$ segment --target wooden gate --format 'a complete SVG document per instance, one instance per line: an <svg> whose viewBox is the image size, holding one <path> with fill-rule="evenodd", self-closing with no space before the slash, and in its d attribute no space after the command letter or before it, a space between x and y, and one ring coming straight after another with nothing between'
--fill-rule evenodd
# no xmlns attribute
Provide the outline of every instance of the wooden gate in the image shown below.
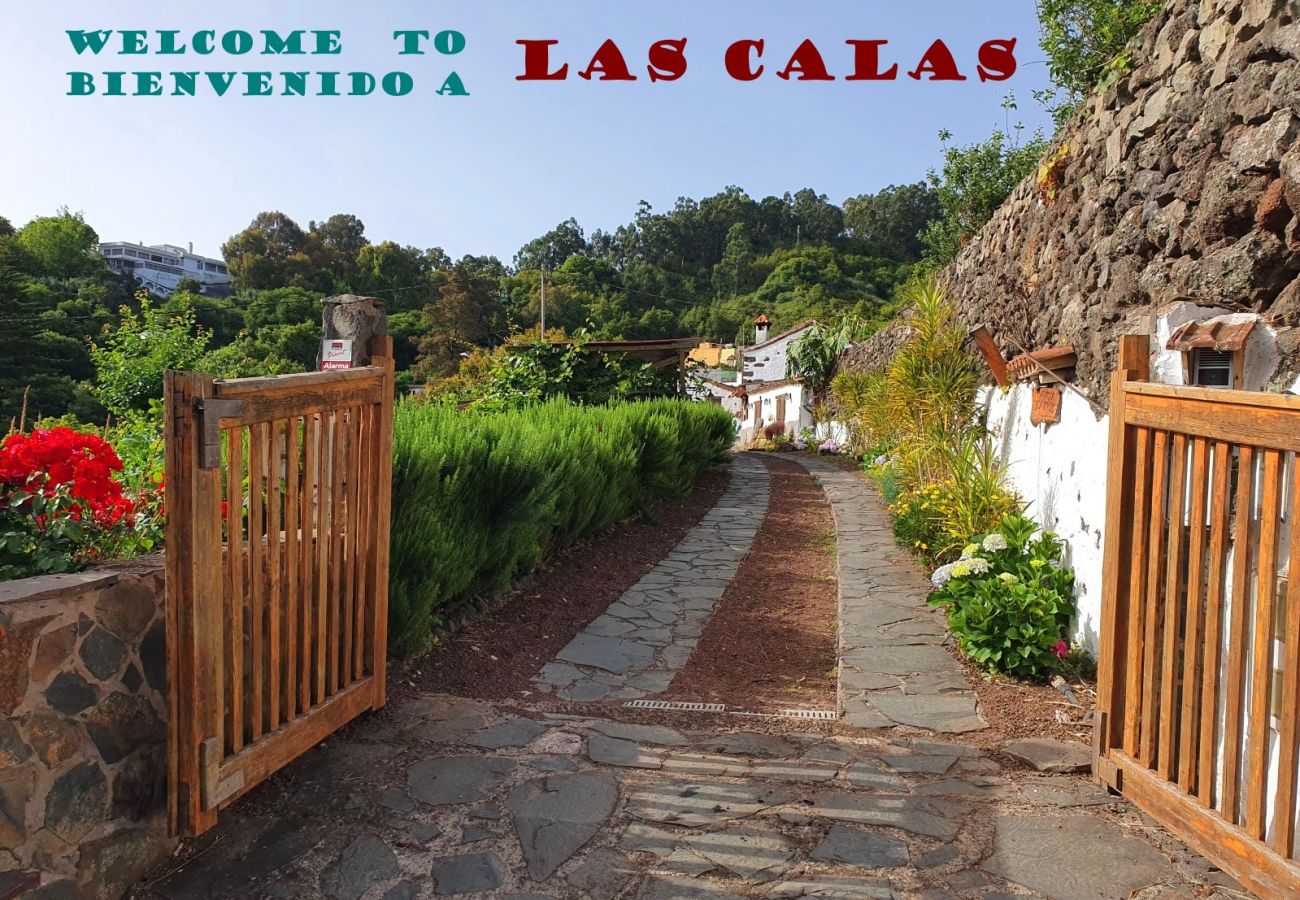
<svg viewBox="0 0 1300 900"><path fill-rule="evenodd" d="M170 703L169 744L170 817L174 831L194 835L214 826L218 811L357 715L384 704L394 368L389 338L374 341L371 366L347 370L222 381L191 372L166 373L167 641Z"/></svg>
<svg viewBox="0 0 1300 900"><path fill-rule="evenodd" d="M1248 887L1265 897L1300 897L1300 868L1296 861L1297 773L1300 727L1300 598L1287 597L1291 560L1300 559L1300 495L1295 453L1300 449L1300 398L1273 394L1148 384L1148 338L1124 338L1111 396L1109 470L1098 713L1096 773L1103 782L1122 793Z"/></svg>

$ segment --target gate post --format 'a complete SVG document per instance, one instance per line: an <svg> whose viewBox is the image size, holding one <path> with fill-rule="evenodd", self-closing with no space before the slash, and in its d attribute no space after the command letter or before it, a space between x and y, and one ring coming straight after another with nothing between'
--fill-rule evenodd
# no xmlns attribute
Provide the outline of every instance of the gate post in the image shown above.
<svg viewBox="0 0 1300 900"><path fill-rule="evenodd" d="M1120 561L1131 556L1133 545L1133 495L1136 467L1125 422L1125 382L1149 380L1150 337L1146 335L1124 335L1119 338L1117 368L1112 377L1109 419L1108 463L1100 643L1099 647L1097 705L1094 727L1094 777L1111 789L1119 790L1121 774L1108 757L1108 750L1122 742L1123 679L1116 677L1117 667L1128 664L1126 636L1130 611L1128 587L1120 577Z"/></svg>
<svg viewBox="0 0 1300 900"><path fill-rule="evenodd" d="M372 653L373 690L372 709L377 710L386 704L386 676L388 604L393 446L393 429L395 394L395 364L392 338L387 335L374 335L369 342L371 365L384 368L383 395L380 407L379 438L376 451L375 484L380 501L377 510L375 567L375 608Z"/></svg>
<svg viewBox="0 0 1300 900"><path fill-rule="evenodd" d="M216 810L205 808L200 747L210 737L221 741L223 708L222 604L221 468L199 466L202 437L196 424L195 402L215 396L213 378L198 373L169 371L164 374L166 544L166 645L169 710L168 739L169 817L172 833L196 834L216 824Z"/></svg>

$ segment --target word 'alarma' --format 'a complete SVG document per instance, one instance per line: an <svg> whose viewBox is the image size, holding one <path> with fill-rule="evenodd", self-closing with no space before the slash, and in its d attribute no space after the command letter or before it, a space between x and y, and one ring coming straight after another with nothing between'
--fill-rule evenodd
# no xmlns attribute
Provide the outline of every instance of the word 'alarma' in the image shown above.
<svg viewBox="0 0 1300 900"><path fill-rule="evenodd" d="M852 52L843 52L846 81L891 81L899 78L900 64L887 58L886 39L851 39L844 42ZM803 40L789 55L771 63L775 77L789 81L833 81L837 79L818 46L811 40ZM556 81L568 79L570 64L557 59L557 40L518 40L523 49L523 73L515 77L520 81ZM755 81L769 69L766 42L762 39L746 39L730 43L722 61L729 76L737 81ZM686 38L658 40L647 49L645 68L650 81L676 81L687 73ZM1005 81L1016 72L1015 38L988 40L977 49L974 67L981 81ZM638 81L617 43L610 38L600 45L584 68L575 73L582 79L605 81ZM914 80L961 81L968 80L953 54L942 40L935 40L906 75Z"/></svg>
<svg viewBox="0 0 1300 900"><path fill-rule="evenodd" d="M379 74L363 71L182 71L139 71L69 72L69 96L196 96L200 91L245 96L365 96L377 92L398 98L412 92L416 79L407 71L392 71ZM174 30L68 30L67 35L78 56L107 54L128 57L152 55L161 57L210 56L338 56L344 52L340 30L295 30L290 32L203 29L189 34ZM455 56L466 47L465 35L457 31L400 30L392 32L399 56L426 55L430 50L444 56ZM444 76L438 95L464 96L469 95L459 75L454 71Z"/></svg>

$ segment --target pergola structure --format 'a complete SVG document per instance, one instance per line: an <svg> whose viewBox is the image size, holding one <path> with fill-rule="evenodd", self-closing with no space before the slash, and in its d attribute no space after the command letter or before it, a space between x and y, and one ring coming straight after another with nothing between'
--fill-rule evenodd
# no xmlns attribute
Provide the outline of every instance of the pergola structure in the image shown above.
<svg viewBox="0 0 1300 900"><path fill-rule="evenodd" d="M646 340L590 340L583 344L584 350L594 353L611 354L620 354L649 362L656 371L676 367L678 374L678 393L685 397L687 361L689 353L700 344L701 339L696 336L666 339ZM554 341L553 344L572 345L573 341Z"/></svg>

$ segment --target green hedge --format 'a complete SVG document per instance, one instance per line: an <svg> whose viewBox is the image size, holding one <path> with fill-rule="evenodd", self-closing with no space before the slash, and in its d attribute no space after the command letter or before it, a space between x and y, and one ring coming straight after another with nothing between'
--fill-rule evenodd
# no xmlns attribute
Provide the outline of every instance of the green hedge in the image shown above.
<svg viewBox="0 0 1300 900"><path fill-rule="evenodd" d="M659 400L589 408L558 400L511 412L461 412L447 406L415 402L400 403L395 414L393 510L391 540L390 647L404 657L426 649L446 617L477 598L499 592L551 552L635 514L652 515L661 501L686 495L700 470L724 460L735 435L732 417L717 405Z"/></svg>

